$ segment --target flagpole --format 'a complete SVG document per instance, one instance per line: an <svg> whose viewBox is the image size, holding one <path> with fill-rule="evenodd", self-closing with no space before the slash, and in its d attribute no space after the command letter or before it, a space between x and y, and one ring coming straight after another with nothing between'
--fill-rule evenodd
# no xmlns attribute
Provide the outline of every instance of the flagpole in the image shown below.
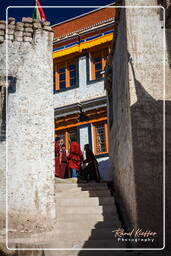
<svg viewBox="0 0 171 256"><path fill-rule="evenodd" d="M40 23L42 23L46 21L46 17L42 7L39 1L40 0L35 0L35 9L33 14L33 18L38 19Z"/></svg>

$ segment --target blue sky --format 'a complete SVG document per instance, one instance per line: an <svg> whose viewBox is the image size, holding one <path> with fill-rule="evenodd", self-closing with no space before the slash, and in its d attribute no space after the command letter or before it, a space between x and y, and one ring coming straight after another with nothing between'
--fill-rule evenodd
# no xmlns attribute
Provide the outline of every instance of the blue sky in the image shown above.
<svg viewBox="0 0 171 256"><path fill-rule="evenodd" d="M114 0L79 0L81 1L75 0L44 0L40 0L42 6L73 6L73 8L61 8L63 9L50 8L44 9L47 19L48 20L53 24L63 21L90 11L96 8L74 8L74 6L104 6L112 3L116 1ZM0 20L5 20L6 14L6 8L9 6L34 6L35 4L35 0L1 0L0 5L1 9L0 16ZM19 21L20 21L22 17L31 17L33 13L33 9L23 8L22 9L18 8L12 8L14 9L9 9L9 17L14 17Z"/></svg>

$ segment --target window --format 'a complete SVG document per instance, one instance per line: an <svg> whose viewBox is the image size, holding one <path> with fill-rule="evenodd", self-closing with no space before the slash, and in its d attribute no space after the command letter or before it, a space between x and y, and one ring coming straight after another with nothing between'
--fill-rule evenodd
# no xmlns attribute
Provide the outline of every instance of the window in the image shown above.
<svg viewBox="0 0 171 256"><path fill-rule="evenodd" d="M98 155L108 153L108 138L107 123L105 122L101 123L99 123L94 125L94 151L95 155Z"/></svg>
<svg viewBox="0 0 171 256"><path fill-rule="evenodd" d="M97 80L102 78L104 76L100 73L104 70L106 63L106 61L108 53L108 48L107 48L94 52L92 52L90 53L91 57L91 80Z"/></svg>
<svg viewBox="0 0 171 256"><path fill-rule="evenodd" d="M74 128L62 130L61 131L57 131L56 134L57 137L60 137L61 141L61 145L62 144L64 143L66 146L66 150L69 150L70 145L71 141L71 138L75 138L73 139L78 142L78 136L77 129L75 126Z"/></svg>
<svg viewBox="0 0 171 256"><path fill-rule="evenodd" d="M62 65L59 65L58 69L57 73L58 71L58 78L59 82L58 80L59 85L58 83L59 89L63 89L66 88L66 72L67 74L66 65L64 64L60 64Z"/></svg>
<svg viewBox="0 0 171 256"><path fill-rule="evenodd" d="M55 91L58 90L56 91L64 90L64 89L76 87L77 83L77 64L76 60L72 60L61 63L55 64L54 65L54 85Z"/></svg>

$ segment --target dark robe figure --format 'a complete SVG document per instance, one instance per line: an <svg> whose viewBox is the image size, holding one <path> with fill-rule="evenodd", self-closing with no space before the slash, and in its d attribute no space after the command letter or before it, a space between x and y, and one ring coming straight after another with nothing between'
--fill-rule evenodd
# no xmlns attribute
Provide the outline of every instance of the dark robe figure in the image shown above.
<svg viewBox="0 0 171 256"><path fill-rule="evenodd" d="M84 169L84 175L88 182L88 178L90 180L95 180L96 182L100 182L101 177L100 176L98 165L98 163L91 149L90 148L89 144L86 144L84 147L84 149L86 153L86 158L83 162L83 163L87 163L87 165Z"/></svg>
<svg viewBox="0 0 171 256"><path fill-rule="evenodd" d="M55 175L56 177L60 177L61 168L60 157L60 143L59 145L60 141L60 138L58 137L56 138L55 139Z"/></svg>
<svg viewBox="0 0 171 256"><path fill-rule="evenodd" d="M66 152L66 148L64 143L61 148L62 148L61 155L61 167L60 178L66 178L68 174L68 162Z"/></svg>
<svg viewBox="0 0 171 256"><path fill-rule="evenodd" d="M81 167L81 163L83 160L83 156L82 152L80 148L80 146L76 141L72 140L71 139L70 152L70 153L68 157L68 168L69 166L71 173L71 177L73 178L77 178L78 176L79 171L80 173Z"/></svg>

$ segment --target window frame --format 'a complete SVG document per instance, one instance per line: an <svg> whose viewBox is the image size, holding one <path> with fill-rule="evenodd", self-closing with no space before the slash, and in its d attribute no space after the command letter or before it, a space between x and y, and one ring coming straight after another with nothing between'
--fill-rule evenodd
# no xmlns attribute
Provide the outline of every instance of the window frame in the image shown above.
<svg viewBox="0 0 171 256"><path fill-rule="evenodd" d="M104 77L103 76L99 78L96 78L95 75L95 63L93 61L93 54L94 56L101 52L102 54L101 53L102 59L102 70L103 72L106 64L107 58L107 57L109 53L109 46L110 45L106 46L105 47L94 50L91 50L87 53L86 58L87 80L87 84L95 83L99 81L103 81L104 79ZM106 54L104 53L108 52L108 54Z"/></svg>
<svg viewBox="0 0 171 256"><path fill-rule="evenodd" d="M102 122L97 122L92 124L93 126L93 136L94 152L95 156L98 157L107 156L109 152L108 134L108 126L107 121L100 121ZM106 147L106 151L104 152L100 152L99 154L96 150L97 142L97 135L96 126L101 124L104 124L105 136Z"/></svg>
<svg viewBox="0 0 171 256"><path fill-rule="evenodd" d="M58 61L60 62L53 63L53 67L54 79L53 81L54 85L54 93L59 93L68 90L76 88L80 87L79 86L79 59L77 58L69 58L69 59ZM65 88L60 89L59 78L59 68L61 64L65 64L66 68L65 74L66 86ZM69 67L75 60L76 70L76 84L74 85L70 85L70 77L69 73L70 73Z"/></svg>

